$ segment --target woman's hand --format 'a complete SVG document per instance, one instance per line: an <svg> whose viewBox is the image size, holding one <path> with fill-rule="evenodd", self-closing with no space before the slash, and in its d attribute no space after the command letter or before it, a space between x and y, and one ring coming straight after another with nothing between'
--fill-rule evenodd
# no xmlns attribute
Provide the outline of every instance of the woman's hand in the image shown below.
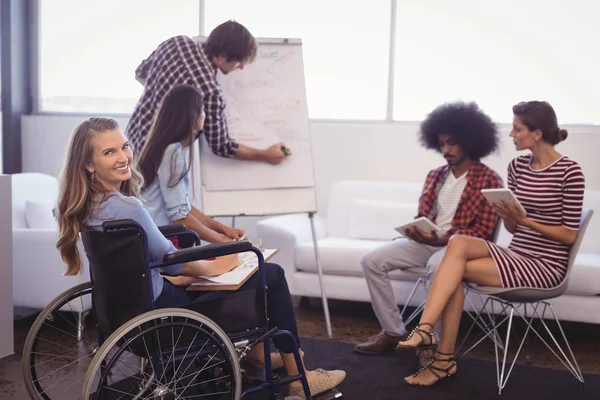
<svg viewBox="0 0 600 400"><path fill-rule="evenodd" d="M163 278L167 279L170 282L175 286L184 287L190 286L192 284L201 280L202 278L195 277L181 276L169 276L163 275Z"/></svg>
<svg viewBox="0 0 600 400"><path fill-rule="evenodd" d="M232 254L230 255L218 257L212 260L196 260L185 263L180 273L182 275L196 279L200 276L217 276L230 271L236 267L242 264L242 262L239 258L238 254Z"/></svg>
<svg viewBox="0 0 600 400"><path fill-rule="evenodd" d="M223 273L228 272L232 270L243 263L239 258L238 253L234 254L223 256L218 257L213 261L219 270Z"/></svg>
<svg viewBox="0 0 600 400"><path fill-rule="evenodd" d="M505 220L511 220L517 223L522 223L527 217L526 213L519 207L515 204L510 204L503 200L499 202L490 203L493 210L497 213Z"/></svg>
<svg viewBox="0 0 600 400"><path fill-rule="evenodd" d="M222 233L226 236L232 240L238 240L244 235L245 231L241 229L239 229L228 227L224 227L223 231Z"/></svg>

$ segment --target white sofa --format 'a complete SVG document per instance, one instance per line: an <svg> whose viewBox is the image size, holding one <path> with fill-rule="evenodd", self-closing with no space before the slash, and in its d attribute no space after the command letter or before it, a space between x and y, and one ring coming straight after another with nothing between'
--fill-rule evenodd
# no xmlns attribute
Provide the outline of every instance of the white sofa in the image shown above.
<svg viewBox="0 0 600 400"><path fill-rule="evenodd" d="M314 215L318 242L318 248L323 269L327 298L371 302L360 263L362 256L368 251L398 235L392 228L414 218L417 212L417 204L423 183L378 182L366 181L340 181L332 185L326 216ZM317 272L310 223L307 214L296 214L268 218L258 222L257 233L265 247L282 249L272 260L280 264L285 270L292 296L320 297L320 287ZM600 324L600 218L592 218L574 266L566 294L550 301L559 319ZM394 271L392 284L399 304L404 302L413 286L416 278L400 271ZM600 190L587 190L585 194L584 207L600 211ZM502 227L497 242L502 245L509 245L511 234ZM416 306L423 300L425 294L418 290L409 305ZM473 304L481 304L478 300Z"/></svg>
<svg viewBox="0 0 600 400"><path fill-rule="evenodd" d="M62 260L56 246L58 236L57 223L52 214L52 208L56 205L59 189L57 177L38 173L19 173L11 176L12 184L13 230L13 306L41 309L62 292L80 283L89 281L89 275L86 257L81 253L84 264L84 272L76 276L64 276L67 267ZM85 304L82 310L76 309L79 302L73 302L74 311L84 311L89 309L89 304Z"/></svg>

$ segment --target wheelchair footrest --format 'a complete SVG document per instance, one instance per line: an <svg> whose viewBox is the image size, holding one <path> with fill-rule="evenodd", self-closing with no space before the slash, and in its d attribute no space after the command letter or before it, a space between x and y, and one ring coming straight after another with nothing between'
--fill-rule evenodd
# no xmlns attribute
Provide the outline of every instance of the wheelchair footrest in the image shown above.
<svg viewBox="0 0 600 400"><path fill-rule="evenodd" d="M334 388L326 392L312 397L313 400L333 400L340 399L343 397L341 392ZM285 400L301 400L302 398L298 396L287 396L282 399Z"/></svg>
<svg viewBox="0 0 600 400"><path fill-rule="evenodd" d="M312 396L313 400L328 400L341 399L343 396L341 392L334 388L328 391L315 396Z"/></svg>

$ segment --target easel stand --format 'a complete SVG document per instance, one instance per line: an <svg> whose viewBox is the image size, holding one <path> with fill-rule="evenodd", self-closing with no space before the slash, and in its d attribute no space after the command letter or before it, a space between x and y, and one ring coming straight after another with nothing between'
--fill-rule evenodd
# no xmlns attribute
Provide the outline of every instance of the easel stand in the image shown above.
<svg viewBox="0 0 600 400"><path fill-rule="evenodd" d="M316 232L314 222L314 212L309 212L308 214L310 221L311 229L312 233L315 256L319 278L320 287L323 307L328 335L331 340L332 337L332 331L329 311L328 302L325 289L324 282L323 272L319 254Z"/></svg>
<svg viewBox="0 0 600 400"><path fill-rule="evenodd" d="M308 216L310 221L314 249L321 294L323 310L324 310L325 319L328 336L331 340L332 336L332 330L329 310L328 303L324 282L323 270L321 265L317 238L316 231L314 223L314 216L315 212L308 212ZM236 216L232 216L232 227L235 228Z"/></svg>

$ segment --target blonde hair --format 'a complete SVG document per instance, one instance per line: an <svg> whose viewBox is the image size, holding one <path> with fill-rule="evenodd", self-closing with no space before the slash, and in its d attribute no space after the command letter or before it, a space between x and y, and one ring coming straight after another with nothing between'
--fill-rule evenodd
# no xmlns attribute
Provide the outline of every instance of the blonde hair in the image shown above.
<svg viewBox="0 0 600 400"><path fill-rule="evenodd" d="M71 138L64 167L61 173L57 216L59 227L59 236L56 246L60 250L61 257L67 265L66 275L75 275L81 272L82 266L77 243L81 231L90 229L85 222L91 217L97 206L107 199L108 190L98 181L94 182L93 175L85 168L92 163L93 149L90 142L93 135L120 128L118 124L113 118L90 118L80 123L75 130ZM131 165L132 178L121 183L120 192L125 195L138 197L143 181L141 174Z"/></svg>

